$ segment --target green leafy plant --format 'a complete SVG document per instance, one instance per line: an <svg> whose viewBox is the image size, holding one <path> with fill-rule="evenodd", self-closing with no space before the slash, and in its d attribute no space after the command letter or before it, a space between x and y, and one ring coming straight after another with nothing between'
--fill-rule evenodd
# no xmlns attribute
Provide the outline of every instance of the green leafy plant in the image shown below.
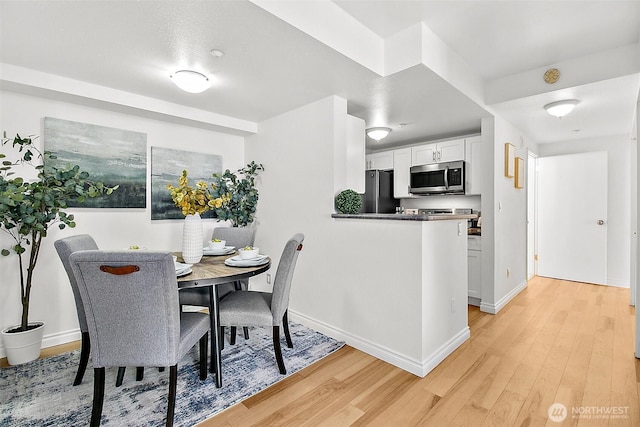
<svg viewBox="0 0 640 427"><path fill-rule="evenodd" d="M336 209L339 213L348 214L355 214L359 212L362 205L362 199L360 194L351 189L347 189L342 191L336 196L335 203Z"/></svg>
<svg viewBox="0 0 640 427"><path fill-rule="evenodd" d="M60 168L45 166L48 159L56 159L48 150L43 153L34 145L34 136L23 138L18 135L12 139L5 136L1 141L3 149L10 143L18 155L16 160L7 160L7 154L0 152L2 163L0 170L0 229L8 234L14 242L13 247L1 249L0 254L6 257L12 253L17 254L20 277L22 314L20 327L9 332L28 331L29 305L34 271L39 258L42 239L46 236L50 226L57 224L60 229L75 227L74 215L65 213L67 202L72 199L82 202L88 197L96 197L104 194L109 195L119 187L106 187L100 182L95 182L89 179L89 173L80 169L77 165ZM36 179L30 180L15 176L14 168L26 165L32 166L37 175Z"/></svg>
<svg viewBox="0 0 640 427"><path fill-rule="evenodd" d="M221 174L214 174L211 186L211 202L209 203L217 218L221 220L229 220L233 226L245 226L253 222L259 197L258 190L255 186L255 179L260 171L264 171L263 165L251 161L249 164L235 172L228 170Z"/></svg>

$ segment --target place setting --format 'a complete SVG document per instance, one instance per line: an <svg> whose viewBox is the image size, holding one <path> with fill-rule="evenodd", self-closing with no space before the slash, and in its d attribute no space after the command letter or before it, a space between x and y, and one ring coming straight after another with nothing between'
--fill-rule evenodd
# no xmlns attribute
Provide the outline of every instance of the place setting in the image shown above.
<svg viewBox="0 0 640 427"><path fill-rule="evenodd" d="M219 256L232 254L235 250L235 246L226 246L226 241L219 239L212 239L209 243L208 247L203 248L203 256Z"/></svg>
<svg viewBox="0 0 640 427"><path fill-rule="evenodd" d="M229 258L224 261L225 265L229 266L238 267L250 267L263 265L269 262L269 259L267 255L262 255L259 253L259 249L260 248L256 247L247 246L238 250L238 255Z"/></svg>
<svg viewBox="0 0 640 427"><path fill-rule="evenodd" d="M192 264L182 263L177 261L177 256L174 255L173 258L177 277L181 277L191 273L193 265Z"/></svg>

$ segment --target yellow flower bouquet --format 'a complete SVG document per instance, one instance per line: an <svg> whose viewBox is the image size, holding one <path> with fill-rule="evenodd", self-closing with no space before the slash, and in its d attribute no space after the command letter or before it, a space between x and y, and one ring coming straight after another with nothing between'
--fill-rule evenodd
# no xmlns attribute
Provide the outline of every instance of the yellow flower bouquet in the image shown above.
<svg viewBox="0 0 640 427"><path fill-rule="evenodd" d="M200 215L209 210L213 210L222 206L228 198L228 195L223 195L219 197L213 197L206 182L202 181L198 181L194 187L190 186L187 171L183 170L182 174L179 178L177 187L170 184L167 185L167 189L170 193L173 201L178 208L180 208L183 215L193 215L197 213Z"/></svg>

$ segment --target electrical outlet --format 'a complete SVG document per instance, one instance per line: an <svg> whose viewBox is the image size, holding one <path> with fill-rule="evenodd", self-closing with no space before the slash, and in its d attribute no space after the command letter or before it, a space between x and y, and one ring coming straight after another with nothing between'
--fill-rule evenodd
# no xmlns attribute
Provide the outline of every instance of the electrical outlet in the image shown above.
<svg viewBox="0 0 640 427"><path fill-rule="evenodd" d="M271 284L271 274L267 273L269 274L266 274L266 280L267 284Z"/></svg>

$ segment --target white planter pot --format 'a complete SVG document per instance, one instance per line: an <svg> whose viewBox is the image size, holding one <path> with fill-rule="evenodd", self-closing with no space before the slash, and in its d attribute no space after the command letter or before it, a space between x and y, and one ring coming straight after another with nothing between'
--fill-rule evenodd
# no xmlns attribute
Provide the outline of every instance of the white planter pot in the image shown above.
<svg viewBox="0 0 640 427"><path fill-rule="evenodd" d="M27 331L9 333L8 331L19 327L19 325L15 325L4 329L0 332L9 364L16 365L26 363L37 359L40 355L41 348L44 330L44 322L37 321L35 322L30 322L29 325L40 325Z"/></svg>
<svg viewBox="0 0 640 427"><path fill-rule="evenodd" d="M182 256L185 263L194 264L198 263L201 259L203 255L203 227L200 215L197 213L193 215L186 215L183 228L183 233Z"/></svg>

